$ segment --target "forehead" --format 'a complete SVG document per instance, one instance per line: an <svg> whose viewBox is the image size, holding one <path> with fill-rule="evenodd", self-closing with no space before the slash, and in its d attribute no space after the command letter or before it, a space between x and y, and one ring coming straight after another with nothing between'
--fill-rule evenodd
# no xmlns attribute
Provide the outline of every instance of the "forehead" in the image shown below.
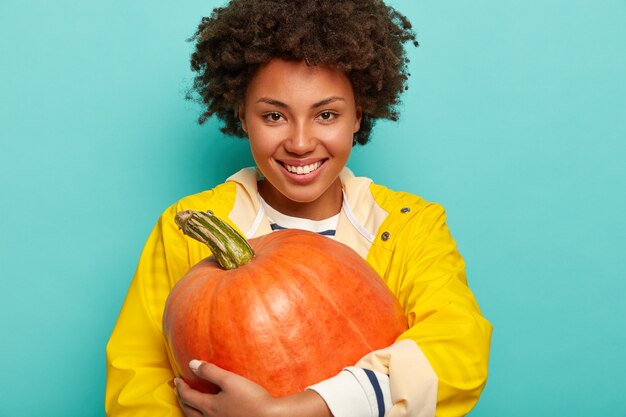
<svg viewBox="0 0 626 417"><path fill-rule="evenodd" d="M251 99L255 100L262 97L284 100L308 99L312 100L321 99L331 96L343 97L345 100L354 101L354 93L348 77L340 70L326 66L308 66L302 61L290 61L275 59L264 65L259 69L248 85L246 96L247 101Z"/></svg>

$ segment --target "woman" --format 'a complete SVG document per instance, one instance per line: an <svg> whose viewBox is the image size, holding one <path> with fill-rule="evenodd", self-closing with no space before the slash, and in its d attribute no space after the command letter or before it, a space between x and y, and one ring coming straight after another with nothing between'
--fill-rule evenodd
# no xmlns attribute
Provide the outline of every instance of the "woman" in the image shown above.
<svg viewBox="0 0 626 417"><path fill-rule="evenodd" d="M446 227L444 209L411 194L395 192L362 177L356 177L345 167L353 145L367 143L374 122L379 118L397 119L396 107L407 77L404 43L416 39L406 18L380 1L235 0L203 20L195 36L196 47L191 66L198 74L194 85L207 109L200 121L216 114L224 122L225 133L248 137L257 168L240 171L214 189L184 198L164 212L146 245L117 324L108 346L107 415L264 416L458 416L467 414L475 404L486 381L491 325L484 319L465 280L464 264ZM171 371L162 335L161 318L168 292L193 264L210 255L207 248L182 236L174 222L176 212L187 209L210 210L251 238L285 227L331 232L335 239L352 247L376 269L403 307L410 327L392 346L371 353L336 376L291 396L276 399L255 383L211 364L193 361L189 364L197 375L220 386L221 392L213 395L194 391Z"/></svg>

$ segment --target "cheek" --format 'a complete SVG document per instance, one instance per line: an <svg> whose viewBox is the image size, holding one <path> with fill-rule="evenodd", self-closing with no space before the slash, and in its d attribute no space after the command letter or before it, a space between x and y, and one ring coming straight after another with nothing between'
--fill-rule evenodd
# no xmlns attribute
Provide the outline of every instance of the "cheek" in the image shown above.
<svg viewBox="0 0 626 417"><path fill-rule="evenodd" d="M326 143L328 148L331 152L337 156L344 155L349 155L352 149L353 138L353 134L352 130L348 128L344 128L339 131L335 132L336 134L331 137L328 137Z"/></svg>
<svg viewBox="0 0 626 417"><path fill-rule="evenodd" d="M251 142L250 145L251 151L254 158L257 162L260 162L267 159L267 157L271 155L273 153L270 148L267 147L260 143L255 143Z"/></svg>
<svg viewBox="0 0 626 417"><path fill-rule="evenodd" d="M264 129L254 125L249 124L248 137L250 147L253 155L257 156L261 156L269 153L273 153L275 149L276 145L274 140L272 138L276 136Z"/></svg>
<svg viewBox="0 0 626 417"><path fill-rule="evenodd" d="M266 167L270 165L274 155L276 151L276 146L268 137L267 140L263 140L263 138L256 137L250 140L250 147L252 155L258 167L261 168Z"/></svg>

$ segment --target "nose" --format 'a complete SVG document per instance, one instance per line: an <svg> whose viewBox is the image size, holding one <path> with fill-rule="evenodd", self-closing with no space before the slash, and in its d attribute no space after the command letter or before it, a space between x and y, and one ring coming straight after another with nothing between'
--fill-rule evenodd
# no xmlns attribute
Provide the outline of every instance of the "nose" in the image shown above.
<svg viewBox="0 0 626 417"><path fill-rule="evenodd" d="M289 135L284 144L286 150L290 153L297 155L304 155L313 151L317 145L317 140L313 131L314 130L303 124L293 125L293 128L289 130Z"/></svg>

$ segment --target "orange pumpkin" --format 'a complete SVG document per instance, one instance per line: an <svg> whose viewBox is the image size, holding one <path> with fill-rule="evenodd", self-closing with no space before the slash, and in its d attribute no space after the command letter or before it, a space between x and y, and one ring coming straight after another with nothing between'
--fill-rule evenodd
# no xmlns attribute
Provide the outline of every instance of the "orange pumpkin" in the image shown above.
<svg viewBox="0 0 626 417"><path fill-rule="evenodd" d="M180 212L177 221L184 232L212 246L213 256L195 265L173 289L167 302L163 320L163 327L174 369L193 387L205 392L216 392L216 387L196 377L187 367L191 358L204 360L246 377L266 388L272 395L281 396L301 391L306 387L335 375L344 367L353 365L365 354L392 344L407 327L405 318L398 302L372 267L348 246L312 232L297 230L284 230L247 241L210 213Z"/></svg>

